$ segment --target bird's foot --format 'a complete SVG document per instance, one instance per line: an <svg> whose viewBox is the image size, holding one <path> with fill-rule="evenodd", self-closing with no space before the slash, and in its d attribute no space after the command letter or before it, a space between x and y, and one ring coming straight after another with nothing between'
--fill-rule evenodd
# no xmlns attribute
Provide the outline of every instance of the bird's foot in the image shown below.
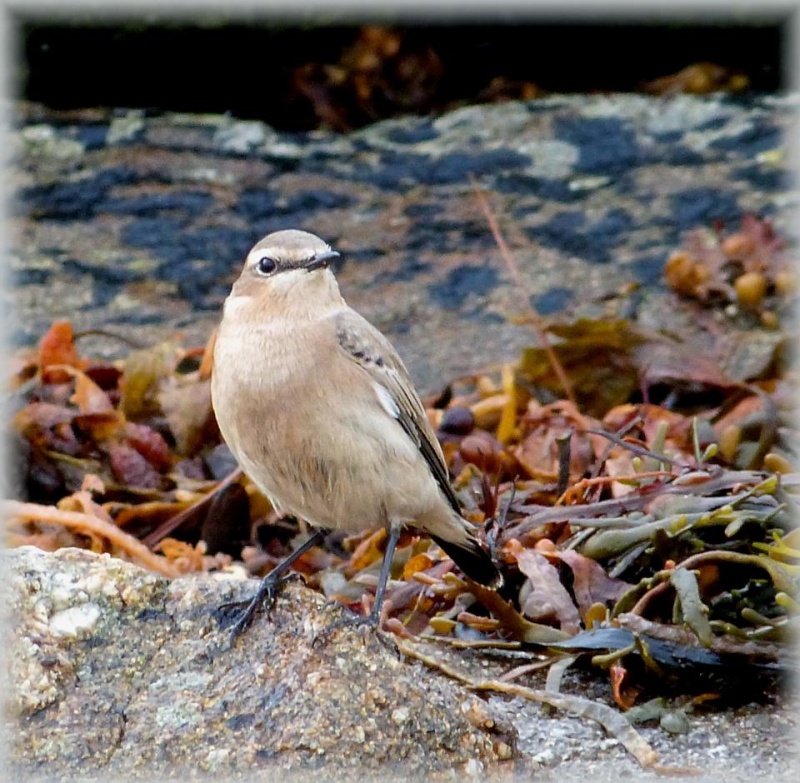
<svg viewBox="0 0 800 783"><path fill-rule="evenodd" d="M290 580L303 579L301 575L296 573L274 576L272 572L263 578L256 593L250 600L230 602L221 605L218 611L224 616L219 625L224 629L230 629L229 638L229 646L232 647L236 638L246 630L252 622L256 613L261 610L268 614L282 585Z"/></svg>
<svg viewBox="0 0 800 783"><path fill-rule="evenodd" d="M333 632L341 628L356 629L365 641L371 637L375 638L389 649L396 653L397 651L392 641L391 634L386 633L382 628L382 618L380 614L373 611L366 615L356 614L345 608L347 613L321 629L315 635L312 643L314 647L328 640Z"/></svg>

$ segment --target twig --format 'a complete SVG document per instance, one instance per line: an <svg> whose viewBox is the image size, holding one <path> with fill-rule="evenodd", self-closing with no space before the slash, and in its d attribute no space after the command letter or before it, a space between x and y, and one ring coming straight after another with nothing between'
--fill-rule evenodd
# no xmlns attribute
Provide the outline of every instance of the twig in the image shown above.
<svg viewBox="0 0 800 783"><path fill-rule="evenodd" d="M551 667L553 664L553 659L548 659L520 665L507 671L497 679L503 682L508 682L512 680L525 675L542 669Z"/></svg>
<svg viewBox="0 0 800 783"><path fill-rule="evenodd" d="M242 470L237 468L221 481L210 491L204 496L168 520L142 539L142 543L152 550L157 544L181 525L191 516L204 506L208 504L224 489L242 476Z"/></svg>
<svg viewBox="0 0 800 783"><path fill-rule="evenodd" d="M498 531L497 540L500 547L512 538L520 538L536 527L547 523L569 522L574 525L595 526L622 525L622 521L610 519L604 522L603 518L644 510L652 501L652 496L632 493L621 497L588 503L565 506L534 506L518 506L515 510L529 515L513 521ZM702 477L689 483L682 483L690 474L683 474L661 489L661 495L677 495L696 496L698 505L702 502L701 498L723 492L742 485L755 484L760 486L767 474L753 471L734 471L713 467ZM715 507L737 502L737 498L710 498ZM640 519L628 522L624 526L642 526L646 520ZM787 481L784 477L781 482L786 485ZM582 524L581 519L589 520Z"/></svg>
<svg viewBox="0 0 800 783"><path fill-rule="evenodd" d="M459 671L454 667L420 650L418 646L405 639L396 638L395 642L399 650L409 657L413 658L476 691L501 693L554 707L576 715L596 721L633 756L642 767L652 767L658 763L657 753L643 738L621 713L606 705L582 697L548 692L494 679L476 680Z"/></svg>
<svg viewBox="0 0 800 783"><path fill-rule="evenodd" d="M518 641L508 641L493 639L483 639L471 640L431 634L420 634L417 638L425 641L434 642L438 644L444 644L454 649L465 649L469 650L482 649L504 651L518 651L522 649L522 642ZM548 660L547 665L551 664Z"/></svg>
<svg viewBox="0 0 800 783"><path fill-rule="evenodd" d="M645 448L629 442L614 434L606 431L589 428L586 432L592 434L598 435L607 439L638 455L648 457L666 463L683 467L685 463L679 460L673 459Z"/></svg>
<svg viewBox="0 0 800 783"><path fill-rule="evenodd" d="M638 473L602 476L582 479L559 496L553 506L561 506L566 505L570 497L574 494L595 486L601 486L617 482L622 483L637 484L640 480L650 478L674 478L674 473L669 471L657 470L651 471L643 471Z"/></svg>
<svg viewBox="0 0 800 783"><path fill-rule="evenodd" d="M6 517L56 524L77 532L92 533L105 538L135 559L143 566L168 577L177 577L181 573L163 557L154 554L140 541L117 527L113 523L87 513L61 510L53 506L48 506L11 500L0 501L0 508Z"/></svg>
<svg viewBox="0 0 800 783"><path fill-rule="evenodd" d="M556 437L556 443L558 451L558 483L556 493L559 497L565 494L569 485L571 453L571 440L573 432L572 430L568 433L560 437Z"/></svg>
<svg viewBox="0 0 800 783"><path fill-rule="evenodd" d="M75 332L73 336L73 341L76 342L80 339L87 336L100 336L116 340L125 344L129 347L136 349L143 349L145 344L130 337L130 336L115 332L111 330L100 328L93 328Z"/></svg>
<svg viewBox="0 0 800 783"><path fill-rule="evenodd" d="M606 459L609 457L614 445L611 441L605 447L599 456L596 460L594 465L590 471L588 478L595 478L599 476L605 465ZM624 438L630 432L643 422L643 418L640 414L636 414L628 423L624 425L614 433L620 438Z"/></svg>
<svg viewBox="0 0 800 783"><path fill-rule="evenodd" d="M499 226L484 193L478 186L474 178L470 177L474 191L482 211L487 220L491 232L500 250L502 257L518 291L525 292L527 287L522 277L510 251L500 231ZM552 346L542 323L541 318L532 305L529 296L525 296L525 308L529 313L540 347L544 350L553 369L557 376L567 398L577 408L577 404L573 389L565 371Z"/></svg>

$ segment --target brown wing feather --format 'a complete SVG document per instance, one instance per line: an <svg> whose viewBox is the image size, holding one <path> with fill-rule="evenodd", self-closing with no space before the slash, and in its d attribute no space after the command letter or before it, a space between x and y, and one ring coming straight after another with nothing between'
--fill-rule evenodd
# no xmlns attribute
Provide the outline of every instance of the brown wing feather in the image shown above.
<svg viewBox="0 0 800 783"><path fill-rule="evenodd" d="M386 338L368 322L352 310L338 314L336 318L336 334L340 347L369 374L372 380L385 390L393 405L392 414L422 454L443 494L457 515L461 516L459 504L452 488L443 454L404 364ZM490 555L471 534L462 542L456 543L437 536L431 536L462 569L467 576L491 589L498 589L504 582Z"/></svg>
<svg viewBox="0 0 800 783"><path fill-rule="evenodd" d="M339 345L348 355L368 372L372 379L386 390L397 407L396 418L398 422L420 451L447 500L457 514L461 513L457 499L450 483L447 467L441 449L408 373L402 361L386 338L374 327L354 311L340 313L336 317L336 332Z"/></svg>

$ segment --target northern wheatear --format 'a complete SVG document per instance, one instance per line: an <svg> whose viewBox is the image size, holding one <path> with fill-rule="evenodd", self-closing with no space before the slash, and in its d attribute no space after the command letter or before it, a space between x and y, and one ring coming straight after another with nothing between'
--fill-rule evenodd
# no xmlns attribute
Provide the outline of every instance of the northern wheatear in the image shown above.
<svg viewBox="0 0 800 783"><path fill-rule="evenodd" d="M270 233L252 248L226 302L216 341L211 386L213 406L222 435L244 471L277 509L307 521L319 531L263 578L261 588L233 626L233 637L245 628L260 605L272 600L282 575L300 554L321 541L326 532L335 529L354 533L384 526L389 534L373 606L367 622L377 625L391 562L402 527L408 524L430 535L471 579L496 589L503 579L488 553L475 537L473 526L462 518L439 444L403 362L385 336L345 303L328 263L339 254L317 236L296 229Z"/></svg>

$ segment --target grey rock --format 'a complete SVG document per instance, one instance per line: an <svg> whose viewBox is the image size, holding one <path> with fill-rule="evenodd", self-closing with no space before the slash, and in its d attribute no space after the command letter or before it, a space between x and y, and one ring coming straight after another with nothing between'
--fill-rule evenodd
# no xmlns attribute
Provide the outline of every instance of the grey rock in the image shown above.
<svg viewBox="0 0 800 783"><path fill-rule="evenodd" d="M140 110L132 110L121 116L114 117L110 122L106 139L106 144L111 145L120 144L134 140L145 129L144 112Z"/></svg>
<svg viewBox="0 0 800 783"><path fill-rule="evenodd" d="M305 779L354 779L361 774L449 777L492 767L511 755L516 732L495 718L478 698L397 654L373 636L342 628L314 647L315 633L341 615L341 607L327 608L321 596L297 584L285 587L269 619L261 616L230 650L218 621L223 603L251 596L255 583L216 576L190 576L170 581L112 557L70 548L46 553L29 546L4 553L13 628L8 653L10 764L13 779L73 780L194 778L213 774L228 779L263 779L300 772Z"/></svg>
<svg viewBox="0 0 800 783"><path fill-rule="evenodd" d="M16 343L33 344L55 318L69 318L77 330L101 327L125 333L133 328L141 341L155 343L178 330L194 345L206 342L246 250L267 231L292 227L314 231L343 251L338 275L345 297L393 340L423 393L438 391L447 381L484 365L513 360L536 339L531 327L514 322L530 301L550 320L619 315L693 339L697 305L684 303L663 286L662 266L688 230L722 221L732 230L746 212L768 216L787 234L798 195L791 183L786 135L794 121L796 96L673 96L558 96L526 102L464 107L435 118L395 118L343 135L321 131L297 134L217 115L108 116L76 113L48 124L43 107L18 106L21 128L15 139L25 150L9 171L18 229L9 256L15 279ZM486 193L520 270L521 286L510 280L473 191L477 185ZM123 344L94 338L81 346L95 355L118 356ZM755 326L734 312L720 315L731 334Z"/></svg>
<svg viewBox="0 0 800 783"><path fill-rule="evenodd" d="M227 127L219 129L215 135L214 140L222 150L240 153L247 153L263 145L267 138L267 128L262 122L251 121L249 122L236 122Z"/></svg>
<svg viewBox="0 0 800 783"><path fill-rule="evenodd" d="M637 780L663 780L655 770L644 770L592 721L543 709L541 704L494 695L486 702L412 660L398 656L374 637L342 628L314 646L313 637L343 611L295 582L285 586L269 618L260 615L230 650L220 623L222 605L251 596L256 584L226 574L192 575L170 581L115 558L70 548L48 554L29 546L3 553L7 601L12 622L6 653L8 686L5 733L9 740L11 779L65 781L196 779L316 781L514 779L535 774L537 780L578 783L587 779L611 783L626 775ZM732 709L687 714L683 733L675 735L651 724L638 729L667 768L694 768L700 781L792 780L795 758L791 734L797 723L797 712L788 696L774 703L748 704ZM439 649L436 656L475 679L496 678L518 664L512 655ZM562 690L605 702L609 687L598 677L570 669L562 682Z"/></svg>

